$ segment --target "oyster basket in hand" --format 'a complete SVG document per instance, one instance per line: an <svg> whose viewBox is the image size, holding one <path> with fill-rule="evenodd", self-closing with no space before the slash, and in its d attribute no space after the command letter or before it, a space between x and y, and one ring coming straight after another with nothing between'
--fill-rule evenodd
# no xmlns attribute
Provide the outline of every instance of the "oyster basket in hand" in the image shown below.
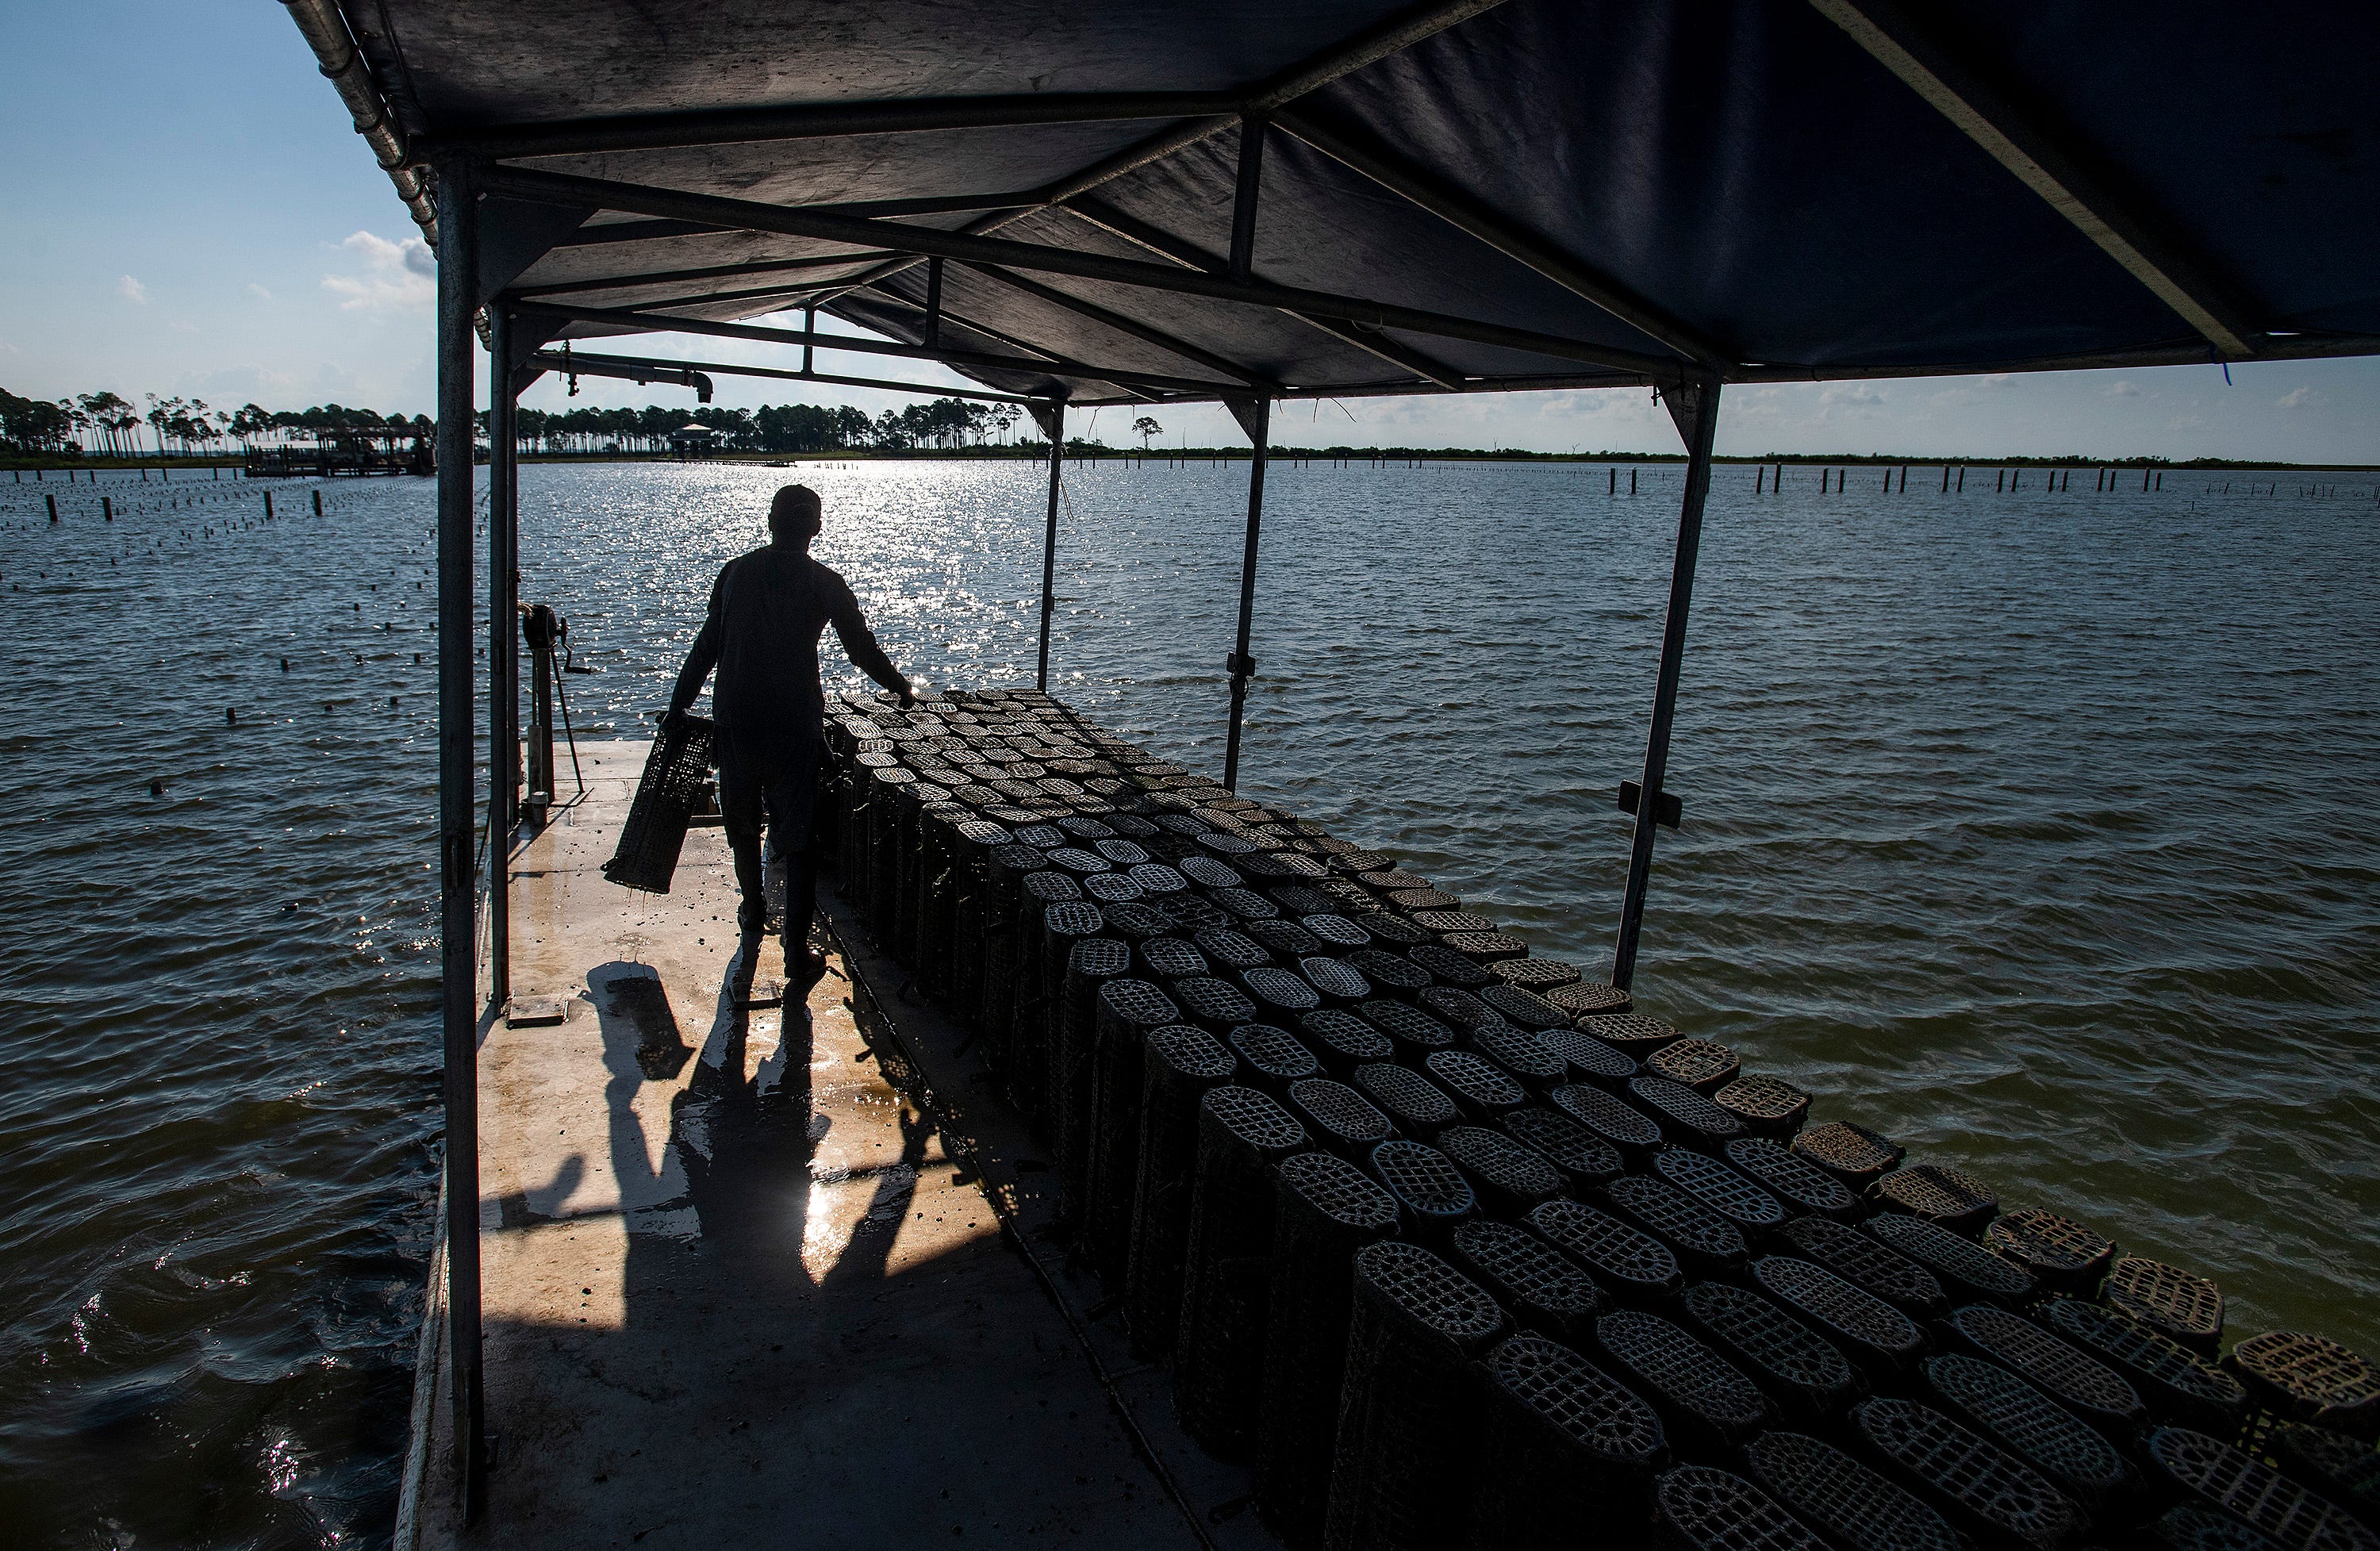
<svg viewBox="0 0 2380 1551"><path fill-rule="evenodd" d="M603 876L617 885L659 894L668 893L689 821L705 794L714 754L715 728L710 721L686 716L663 726L652 745L613 856L602 866Z"/></svg>

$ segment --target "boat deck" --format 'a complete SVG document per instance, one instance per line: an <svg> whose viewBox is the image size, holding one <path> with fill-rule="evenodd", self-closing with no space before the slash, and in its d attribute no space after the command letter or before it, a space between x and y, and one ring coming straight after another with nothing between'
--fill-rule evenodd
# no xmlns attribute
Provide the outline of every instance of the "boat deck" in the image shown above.
<svg viewBox="0 0 2380 1551"><path fill-rule="evenodd" d="M1026 1130L966 1057L965 1034L901 992L900 971L864 949L828 884L832 969L801 1011L740 1010L754 967L736 941L733 874L720 830L692 830L670 896L634 894L601 878L648 745L582 745L589 792L519 851L513 891L516 1005L560 998L560 1024L485 1026L480 1056L486 1410L496 1449L484 1517L468 1531L455 1521L442 1340L433 1390L420 1393L398 1545L593 1548L789 1544L818 1548L955 1540L970 1545L1270 1545L1245 1503L1246 1473L1211 1461L1173 1425L1163 1371L1136 1363L1089 1282L1066 1270L1046 1238L1057 1184ZM760 950L763 982L780 969L774 940Z"/></svg>

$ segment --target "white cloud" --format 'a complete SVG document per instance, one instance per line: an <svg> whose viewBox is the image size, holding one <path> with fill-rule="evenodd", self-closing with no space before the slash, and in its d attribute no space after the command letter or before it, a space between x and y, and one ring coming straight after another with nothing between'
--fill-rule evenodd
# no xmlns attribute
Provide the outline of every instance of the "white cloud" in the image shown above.
<svg viewBox="0 0 2380 1551"><path fill-rule="evenodd" d="M257 299L269 301L274 299L273 293L261 284L249 283L246 287L247 293Z"/></svg>
<svg viewBox="0 0 2380 1551"><path fill-rule="evenodd" d="M419 310L428 308L435 299L435 258L424 242L412 236L396 243L361 229L349 236L340 246L363 261L362 273L324 275L322 287L343 297L343 310Z"/></svg>
<svg viewBox="0 0 2380 1551"><path fill-rule="evenodd" d="M145 305L148 299L146 289L142 283L128 273L119 276L117 286L118 293L134 303Z"/></svg>
<svg viewBox="0 0 2380 1551"><path fill-rule="evenodd" d="M2325 395L2310 386L2301 385L2275 401L2277 406L2286 409L2318 406L2326 402Z"/></svg>
<svg viewBox="0 0 2380 1551"><path fill-rule="evenodd" d="M2105 396L2115 397L2126 397L2138 396L2140 390L2129 381L2118 381L2104 390Z"/></svg>

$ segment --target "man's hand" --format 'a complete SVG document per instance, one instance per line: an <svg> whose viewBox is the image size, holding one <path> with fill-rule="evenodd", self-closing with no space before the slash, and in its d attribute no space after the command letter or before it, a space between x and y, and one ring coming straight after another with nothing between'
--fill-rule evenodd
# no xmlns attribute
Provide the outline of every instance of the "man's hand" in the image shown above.
<svg viewBox="0 0 2380 1551"><path fill-rule="evenodd" d="M673 706L666 709L661 719L661 730L664 735L673 734L682 730L687 719L686 712L681 708Z"/></svg>

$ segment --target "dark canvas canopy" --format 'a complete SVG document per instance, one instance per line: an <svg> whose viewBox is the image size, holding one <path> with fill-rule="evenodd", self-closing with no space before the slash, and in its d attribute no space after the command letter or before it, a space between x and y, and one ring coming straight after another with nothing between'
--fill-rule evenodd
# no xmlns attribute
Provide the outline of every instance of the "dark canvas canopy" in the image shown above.
<svg viewBox="0 0 2380 1551"><path fill-rule="evenodd" d="M458 151L486 156L482 292L519 299L518 350L555 339L726 325L805 305L939 356L994 390L1087 402L1176 397L1466 391L1676 380L1772 381L2365 353L2380 339L2380 109L2365 78L2380 49L2380 10L2367 6L2089 5L2062 0L1949 0L1906 13L1882 0L1463 0L1410 7L1366 0L1214 0L1195 6L919 0L595 0L534 8L486 0L291 0L310 36L343 21L386 112L375 149L419 168Z"/></svg>

